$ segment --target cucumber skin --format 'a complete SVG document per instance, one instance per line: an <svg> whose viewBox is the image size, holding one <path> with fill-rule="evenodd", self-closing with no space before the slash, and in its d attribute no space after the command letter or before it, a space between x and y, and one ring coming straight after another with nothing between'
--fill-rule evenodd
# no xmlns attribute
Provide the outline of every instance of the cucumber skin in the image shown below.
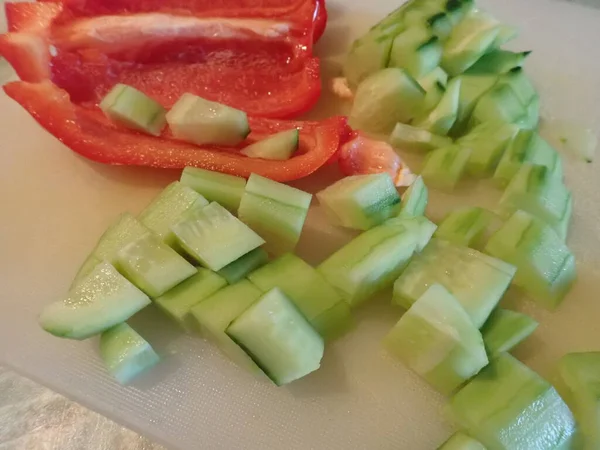
<svg viewBox="0 0 600 450"><path fill-rule="evenodd" d="M213 201L218 203L233 213L237 212L247 181L243 178L193 167L186 167L183 171L180 180L182 184L189 186L209 201Z"/></svg>
<svg viewBox="0 0 600 450"><path fill-rule="evenodd" d="M259 247L236 260L217 272L222 277L226 280L228 284L232 285L245 278L250 273L262 266L268 263L269 259L267 252L261 247Z"/></svg>

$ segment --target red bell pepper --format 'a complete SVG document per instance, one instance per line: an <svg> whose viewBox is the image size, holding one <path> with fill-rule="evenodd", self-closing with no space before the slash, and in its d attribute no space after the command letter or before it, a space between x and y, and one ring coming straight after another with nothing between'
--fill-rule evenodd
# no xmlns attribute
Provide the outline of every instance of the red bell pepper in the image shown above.
<svg viewBox="0 0 600 450"><path fill-rule="evenodd" d="M24 107L38 123L67 146L84 157L98 162L120 165L135 165L165 168L182 168L186 166L193 166L246 177L254 173L282 182L302 178L317 170L337 151L341 142L349 137L349 128L344 117L335 117L322 122L279 121L261 118L250 118L252 132L246 143L254 142L276 132L296 127L300 129L300 147L296 155L285 161L273 161L249 158L239 153L239 148L233 148L213 146L200 147L172 139L167 135L155 137L122 128L108 120L98 109L92 109L75 104L70 101L68 93L48 81L33 83L18 81L4 85L5 92Z"/></svg>

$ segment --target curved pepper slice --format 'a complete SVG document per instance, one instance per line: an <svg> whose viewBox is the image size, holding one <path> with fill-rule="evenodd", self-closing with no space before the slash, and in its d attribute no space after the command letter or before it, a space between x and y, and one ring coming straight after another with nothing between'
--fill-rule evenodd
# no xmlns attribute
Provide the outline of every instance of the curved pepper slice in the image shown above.
<svg viewBox="0 0 600 450"><path fill-rule="evenodd" d="M175 140L166 135L161 137L149 136L121 128L107 120L99 110L82 107L71 103L67 93L50 82L32 83L17 81L4 86L5 92L27 110L39 124L74 151L89 159L104 163L122 165L136 165L163 168L182 168L186 166L193 166L244 177L254 173L282 182L302 178L317 170L336 152L341 141L347 138L349 131L345 118L335 117L322 122L279 121L252 117L250 124L253 131L249 137L247 143L259 140L270 134L295 127L300 128L300 146L297 155L286 161L273 161L249 158L240 154L238 148L216 147L199 147Z"/></svg>

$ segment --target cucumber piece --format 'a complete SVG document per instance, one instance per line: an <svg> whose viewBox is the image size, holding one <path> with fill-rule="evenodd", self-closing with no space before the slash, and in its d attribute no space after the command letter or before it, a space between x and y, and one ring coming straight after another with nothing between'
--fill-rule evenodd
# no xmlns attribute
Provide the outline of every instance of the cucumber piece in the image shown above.
<svg viewBox="0 0 600 450"><path fill-rule="evenodd" d="M569 392L568 401L580 426L584 442L583 448L591 450L600 447L600 352L585 352L583 353L571 353L562 357L559 363L559 372Z"/></svg>
<svg viewBox="0 0 600 450"><path fill-rule="evenodd" d="M123 277L114 267L107 262L101 262L78 284L70 290L66 298L55 302L45 307L39 318L39 323L44 330L59 337L82 340L98 334L127 320L150 303L148 296Z"/></svg>
<svg viewBox="0 0 600 450"><path fill-rule="evenodd" d="M428 185L436 188L449 190L453 189L464 173L472 152L470 148L463 147L456 145L440 148L429 153L422 170L421 175Z"/></svg>
<svg viewBox="0 0 600 450"><path fill-rule="evenodd" d="M524 117L520 122L519 125L524 128L531 129L537 129L539 124L540 116L540 99L537 93L526 108L526 113Z"/></svg>
<svg viewBox="0 0 600 450"><path fill-rule="evenodd" d="M498 259L490 257L472 249L455 245L447 241L433 238L423 252L415 256L394 284L393 303L406 309L410 308L427 289L431 285L437 283L442 285L454 295L469 315L476 327L481 328L506 291L515 273L515 267Z"/></svg>
<svg viewBox="0 0 600 450"><path fill-rule="evenodd" d="M190 312L195 305L209 297L219 290L227 285L226 279L207 269L202 268L198 268L197 273L155 299L154 303L185 330L189 332L194 331L194 322L191 317Z"/></svg>
<svg viewBox="0 0 600 450"><path fill-rule="evenodd" d="M410 308L384 339L384 346L411 369L426 380L430 385L443 394L449 395L489 363L481 334L460 304L444 287L438 284L433 284L427 290Z"/></svg>
<svg viewBox="0 0 600 450"><path fill-rule="evenodd" d="M390 59L390 53L395 36L401 31L402 27L393 27L390 31L381 33L375 32L363 37L360 42L354 44L346 57L343 67L343 73L351 87L358 86L360 83L371 75L387 67Z"/></svg>
<svg viewBox="0 0 600 450"><path fill-rule="evenodd" d="M252 158L258 158L274 160L288 160L297 151L299 144L299 132L297 128L291 130L283 131L273 135L263 140L254 143L244 148L240 153Z"/></svg>
<svg viewBox="0 0 600 450"><path fill-rule="evenodd" d="M427 129L432 133L440 135L446 135L450 130L456 121L459 107L459 99L461 86L461 82L460 78L454 78L449 83L443 96L436 107L430 112L428 116L417 121L414 125L419 128Z"/></svg>
<svg viewBox="0 0 600 450"><path fill-rule="evenodd" d="M498 49L484 55L472 66L464 73L469 74L478 75L485 74L501 74L508 72L516 67L521 67L531 51L515 52Z"/></svg>
<svg viewBox="0 0 600 450"><path fill-rule="evenodd" d="M201 209L194 211L171 228L181 246L187 253L204 266L214 271L218 271L247 253L264 244L264 240L242 222L217 203L213 202Z"/></svg>
<svg viewBox="0 0 600 450"><path fill-rule="evenodd" d="M398 122L408 123L412 120L422 104L425 94L422 88L410 75L400 68L387 68L373 74L364 80L358 87L350 116L350 120L353 127L375 132L389 133Z"/></svg>
<svg viewBox="0 0 600 450"><path fill-rule="evenodd" d="M557 151L553 148L534 131L530 130L519 130L514 139L509 145L500 161L494 174L494 180L500 186L506 186L525 163L547 167L554 176L560 180L563 174L561 158Z"/></svg>
<svg viewBox="0 0 600 450"><path fill-rule="evenodd" d="M457 432L438 448L438 450L487 450L480 442L465 434L461 432Z"/></svg>
<svg viewBox="0 0 600 450"><path fill-rule="evenodd" d="M418 176L404 193L402 196L402 201L399 216L404 217L406 216L411 217L424 215L428 201L428 190L421 176Z"/></svg>
<svg viewBox="0 0 600 450"><path fill-rule="evenodd" d="M459 136L463 134L468 127L471 116L476 105L479 99L493 87L497 83L498 77L495 75L460 75L461 85L461 89L459 99L459 106L457 119L451 132L452 136Z"/></svg>
<svg viewBox="0 0 600 450"><path fill-rule="evenodd" d="M533 371L508 354L500 354L472 380L451 399L450 404L454 417L463 428L489 449L528 449L545 450L556 449L566 450L572 448L576 425L569 410L553 387Z"/></svg>
<svg viewBox="0 0 600 450"><path fill-rule="evenodd" d="M474 0L447 0L445 6L446 12L450 19L453 25L455 26L462 22L475 8L475 4Z"/></svg>
<svg viewBox="0 0 600 450"><path fill-rule="evenodd" d="M501 353L508 352L530 336L537 328L539 324L532 318L524 314L500 308L497 308L491 315L481 330L486 348L490 357L494 357Z"/></svg>
<svg viewBox="0 0 600 450"><path fill-rule="evenodd" d="M402 225L394 226L388 226L384 224L363 233L336 252L318 266L318 270L324 277L326 281L338 290L344 300L353 307L365 302L375 294L391 285L404 269L416 249L417 239L413 229Z"/></svg>
<svg viewBox="0 0 600 450"><path fill-rule="evenodd" d="M148 370L157 364L161 359L148 342L126 323L123 323L103 332L100 338L99 348L101 357L109 373L121 384L127 384L142 373Z"/></svg>
<svg viewBox="0 0 600 450"><path fill-rule="evenodd" d="M442 41L444 41L448 38L451 33L454 26L450 15L445 12L440 12L429 17L426 21L427 26L430 28L432 34L437 37Z"/></svg>
<svg viewBox="0 0 600 450"><path fill-rule="evenodd" d="M166 119L175 138L199 145L210 144L232 146L238 145L251 133L246 112L215 102L211 101L189 93L184 93L166 115Z"/></svg>
<svg viewBox="0 0 600 450"><path fill-rule="evenodd" d="M411 217L409 216L402 216L390 219L384 223L388 225L396 225L400 224L409 228L413 228L417 238L416 252L421 252L427 245L438 228L436 224L432 222L423 215Z"/></svg>
<svg viewBox="0 0 600 450"><path fill-rule="evenodd" d="M435 149L452 145L452 140L446 136L442 136L432 133L427 130L422 129L400 123L398 123L395 127L389 139L391 145L397 149L421 152L427 152Z"/></svg>
<svg viewBox="0 0 600 450"><path fill-rule="evenodd" d="M520 124L526 117L526 106L522 104L512 88L508 85L503 83L498 83L490 90L481 96L474 108L469 123L471 129L482 123L492 121L500 121L508 123Z"/></svg>
<svg viewBox="0 0 600 450"><path fill-rule="evenodd" d="M426 116L437 107L443 98L446 92L446 87L441 84L442 83L437 83L427 91L424 98L420 110L420 114L417 116L421 117Z"/></svg>
<svg viewBox="0 0 600 450"><path fill-rule="evenodd" d="M183 171L180 180L182 184L188 186L196 191L210 202L216 202L220 204L231 212L237 212L246 184L246 179L239 177L220 173L198 168L190 167L186 167Z"/></svg>
<svg viewBox="0 0 600 450"><path fill-rule="evenodd" d="M125 127L152 135L159 136L166 123L166 111L162 105L135 88L122 84L117 84L109 92L99 104L100 108L108 118L120 124Z"/></svg>
<svg viewBox="0 0 600 450"><path fill-rule="evenodd" d="M435 234L437 238L446 240L454 244L467 247L478 247L482 242L485 232L490 225L494 218L494 214L484 208L476 207L466 207L450 212L441 223Z"/></svg>
<svg viewBox="0 0 600 450"><path fill-rule="evenodd" d="M367 230L382 223L389 218L399 213L401 200L393 181L388 173L361 175L345 177L316 194L319 201L331 218L337 223L344 227L360 230Z"/></svg>
<svg viewBox="0 0 600 450"><path fill-rule="evenodd" d="M391 50L389 63L389 67L397 67L405 69L412 77L419 78L426 75L437 67L440 63L442 51L442 46L438 37L432 35L431 31L424 26L415 25L408 28L402 32L394 39Z"/></svg>
<svg viewBox="0 0 600 450"><path fill-rule="evenodd" d="M301 378L319 369L324 350L324 343L321 337L281 290L275 288L265 294L231 323L226 331L227 335L235 341L261 368L276 385L281 386Z"/></svg>
<svg viewBox="0 0 600 450"><path fill-rule="evenodd" d="M293 251L300 237L312 198L311 194L278 182L273 181L255 174L250 175L238 212L238 217L245 223L254 230L266 241L265 250L274 255L280 255L289 251Z"/></svg>
<svg viewBox="0 0 600 450"><path fill-rule="evenodd" d="M531 81L525 73L522 67L515 67L506 73L500 76L498 82L499 85L509 85L516 96L523 105L528 105L537 98L539 102L539 95Z"/></svg>
<svg viewBox="0 0 600 450"><path fill-rule="evenodd" d="M253 250L218 271L218 274L226 280L228 284L234 284L246 277L250 273L268 263L269 258L267 252L261 247Z"/></svg>
<svg viewBox="0 0 600 450"><path fill-rule="evenodd" d="M482 177L491 175L499 163L505 151L520 129L515 125L497 121L491 122L483 122L457 141L458 145L471 149L472 153L467 164L467 171L472 175Z"/></svg>
<svg viewBox="0 0 600 450"><path fill-rule="evenodd" d="M422 90L428 91L436 85L440 85L445 88L448 82L448 75L441 67L437 67L431 71L427 74L417 79L418 84L424 89Z"/></svg>
<svg viewBox="0 0 600 450"><path fill-rule="evenodd" d="M170 245L175 244L175 238L170 229L181 217L183 213L193 207L202 207L208 205L208 201L193 189L177 181L169 185L139 214L138 220L165 242Z"/></svg>
<svg viewBox="0 0 600 450"><path fill-rule="evenodd" d="M352 319L349 306L340 296L325 280L317 270L295 255L288 253L248 275L248 279L262 291L267 292L274 288L279 288L294 304L323 338L329 340L338 337L352 326Z"/></svg>
<svg viewBox="0 0 600 450"><path fill-rule="evenodd" d="M519 33L519 30L511 25L501 24L499 28L498 34L491 48L499 48L503 45L512 40L518 37Z"/></svg>
<svg viewBox="0 0 600 450"><path fill-rule="evenodd" d="M555 308L561 302L576 278L576 270L574 257L565 244L552 228L539 219L524 211L518 211L489 239L484 252L508 262L516 267L517 271L513 283L530 294L544 306L550 309Z"/></svg>
<svg viewBox="0 0 600 450"><path fill-rule="evenodd" d="M408 5L402 16L402 21L407 26L422 26L427 22L428 18L432 15L444 12L444 1L414 1L408 2Z"/></svg>

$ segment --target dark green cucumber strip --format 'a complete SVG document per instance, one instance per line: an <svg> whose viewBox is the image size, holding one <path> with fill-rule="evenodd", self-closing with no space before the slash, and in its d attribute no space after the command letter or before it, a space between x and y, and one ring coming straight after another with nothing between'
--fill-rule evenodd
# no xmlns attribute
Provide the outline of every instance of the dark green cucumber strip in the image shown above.
<svg viewBox="0 0 600 450"><path fill-rule="evenodd" d="M484 55L472 66L464 73L473 75L490 74L502 74L508 72L516 67L522 67L525 60L532 51L515 52L504 50L495 50Z"/></svg>

